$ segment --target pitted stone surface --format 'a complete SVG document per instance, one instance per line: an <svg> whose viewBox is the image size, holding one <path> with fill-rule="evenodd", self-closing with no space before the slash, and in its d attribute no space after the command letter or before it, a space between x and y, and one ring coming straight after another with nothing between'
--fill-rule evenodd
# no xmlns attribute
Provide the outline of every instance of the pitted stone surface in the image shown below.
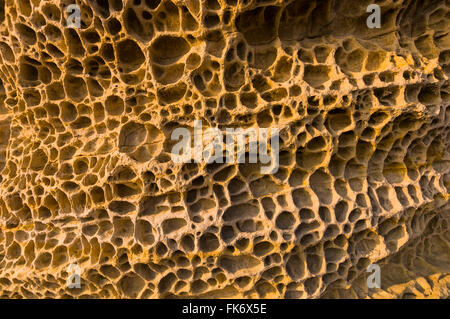
<svg viewBox="0 0 450 319"><path fill-rule="evenodd" d="M382 28L369 29L366 24L368 1L354 0L132 0L63 1L7 0L0 3L0 298L178 298L353 298L448 297L450 281L450 202L450 45L448 0L381 0ZM175 164L171 159L171 133L178 127L192 128L199 118L205 127L279 128L280 132L280 168L274 175L262 175L259 164L215 164L197 163ZM368 289L366 268L375 262L381 266L381 289ZM81 7L81 28L67 28L67 6L74 2ZM77 264L81 270L81 288L67 288L68 265Z"/></svg>

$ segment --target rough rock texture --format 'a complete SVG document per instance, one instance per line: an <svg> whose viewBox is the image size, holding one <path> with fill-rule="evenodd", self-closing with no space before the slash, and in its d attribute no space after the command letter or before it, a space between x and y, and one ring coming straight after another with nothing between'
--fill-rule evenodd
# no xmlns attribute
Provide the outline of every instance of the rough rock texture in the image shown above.
<svg viewBox="0 0 450 319"><path fill-rule="evenodd" d="M382 28L367 29L367 0L191 0L75 1L81 8L81 29L67 28L67 6L74 1L1 0L0 9L0 297L100 297L160 298L167 297L319 298L358 297L448 297L450 282L450 208L449 201L450 179L450 69L449 0L393 0L375 1L381 6ZM171 132L178 127L192 127L195 119L202 119L204 127L277 127L280 131L280 168L274 175L261 175L258 164L175 164L171 159ZM381 289L367 289L365 268L374 262L381 266ZM67 287L68 266L74 262L82 269L81 289Z"/></svg>

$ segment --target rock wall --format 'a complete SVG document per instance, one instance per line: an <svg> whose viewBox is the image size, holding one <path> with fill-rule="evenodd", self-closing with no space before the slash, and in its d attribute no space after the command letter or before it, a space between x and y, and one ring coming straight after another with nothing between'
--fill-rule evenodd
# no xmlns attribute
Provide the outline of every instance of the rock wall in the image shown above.
<svg viewBox="0 0 450 319"><path fill-rule="evenodd" d="M450 69L449 0L376 0L381 9L381 28L367 28L367 0L132 0L79 0L73 1L1 0L0 9L0 298L66 298L71 297L120 298L349 298L448 297L450 278L450 198ZM275 174L261 174L261 163L173 163L171 134L177 127L193 128L195 120L201 120L204 127L233 128L278 128L280 133L280 167ZM371 263L381 266L381 288L367 288L367 268ZM67 28L72 13L66 10L72 2L81 8L80 28ZM80 267L81 288L67 287L71 263Z"/></svg>

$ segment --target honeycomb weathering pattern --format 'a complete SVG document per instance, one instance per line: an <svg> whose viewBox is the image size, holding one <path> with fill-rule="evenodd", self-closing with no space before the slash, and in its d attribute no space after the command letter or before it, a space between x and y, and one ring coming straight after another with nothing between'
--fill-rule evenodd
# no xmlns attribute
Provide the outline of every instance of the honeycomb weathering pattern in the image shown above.
<svg viewBox="0 0 450 319"><path fill-rule="evenodd" d="M368 1L364 0L190 0L76 1L1 0L0 11L0 298L63 298L67 297L124 298L313 298L448 297L450 282L449 190L450 186L450 45L448 0L376 0L381 8L381 29L366 27ZM178 127L192 128L195 120L201 118L204 127L274 127L280 130L280 168L275 174L261 175L260 164L175 164L171 159L171 132ZM375 263L381 266L381 289L368 289L366 267ZM67 28L67 5L78 3L82 12L80 28ZM81 270L81 288L67 288L69 264L77 264Z"/></svg>

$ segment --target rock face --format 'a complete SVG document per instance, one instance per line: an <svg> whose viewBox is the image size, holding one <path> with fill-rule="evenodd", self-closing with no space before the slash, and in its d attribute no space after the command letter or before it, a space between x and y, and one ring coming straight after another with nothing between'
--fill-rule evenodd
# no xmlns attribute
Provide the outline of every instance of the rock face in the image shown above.
<svg viewBox="0 0 450 319"><path fill-rule="evenodd" d="M449 0L376 0L381 8L381 28L367 28L369 1L355 0L162 0L77 0L81 13L80 28L67 28L67 21L73 18L66 8L75 1L0 0L0 298L38 297L157 298L176 297L231 298L448 297L450 281L450 129L450 67ZM260 163L174 163L171 157L173 131L180 126L192 130L197 119L206 127L278 128L280 133L279 168L275 174L261 174ZM381 288L369 288L366 280L371 263L380 266ZM69 288L66 282L78 266L82 286Z"/></svg>

